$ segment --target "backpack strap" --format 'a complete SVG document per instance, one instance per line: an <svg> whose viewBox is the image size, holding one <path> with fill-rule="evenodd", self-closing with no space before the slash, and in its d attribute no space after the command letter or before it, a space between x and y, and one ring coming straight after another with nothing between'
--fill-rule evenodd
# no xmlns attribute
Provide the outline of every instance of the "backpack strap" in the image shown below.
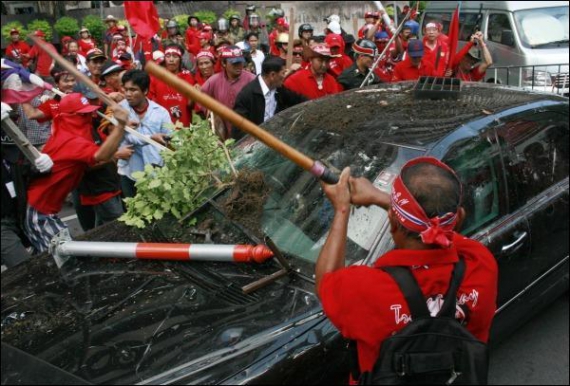
<svg viewBox="0 0 570 386"><path fill-rule="evenodd" d="M405 298L413 318L422 318L429 317L430 313L423 294L415 278L407 267L397 266L393 266L389 267L382 267L382 269L392 277L400 289Z"/></svg>
<svg viewBox="0 0 570 386"><path fill-rule="evenodd" d="M448 290L444 298L443 306L438 314L438 318L440 316L454 318L455 314L457 297L457 292L463 279L465 271L465 262L463 258L459 256L459 260L454 266L450 283Z"/></svg>

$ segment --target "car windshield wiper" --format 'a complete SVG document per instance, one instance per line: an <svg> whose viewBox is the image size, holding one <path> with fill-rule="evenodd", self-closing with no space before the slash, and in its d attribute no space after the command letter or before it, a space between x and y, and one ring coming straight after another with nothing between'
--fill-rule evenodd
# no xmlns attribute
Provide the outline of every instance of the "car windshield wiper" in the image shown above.
<svg viewBox="0 0 570 386"><path fill-rule="evenodd" d="M568 43L569 41L569 39L563 39L559 40L543 43L532 45L531 44L531 48L539 48L545 46L559 44Z"/></svg>

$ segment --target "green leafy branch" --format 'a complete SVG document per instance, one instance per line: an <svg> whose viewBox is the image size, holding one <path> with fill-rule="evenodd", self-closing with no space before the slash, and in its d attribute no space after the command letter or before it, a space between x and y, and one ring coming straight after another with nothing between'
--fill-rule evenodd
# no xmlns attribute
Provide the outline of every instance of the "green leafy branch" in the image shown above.
<svg viewBox="0 0 570 386"><path fill-rule="evenodd" d="M148 224L161 219L167 214L171 214L178 219L197 208L207 197L215 187L220 187L230 179L227 147L231 141L222 144L216 135L211 131L207 120L201 120L189 128L180 129L173 134L171 143L175 150L174 152L163 152L164 166L160 167L146 166L144 171L132 174L136 179L137 196L125 199L127 211L119 220L129 225L141 228Z"/></svg>

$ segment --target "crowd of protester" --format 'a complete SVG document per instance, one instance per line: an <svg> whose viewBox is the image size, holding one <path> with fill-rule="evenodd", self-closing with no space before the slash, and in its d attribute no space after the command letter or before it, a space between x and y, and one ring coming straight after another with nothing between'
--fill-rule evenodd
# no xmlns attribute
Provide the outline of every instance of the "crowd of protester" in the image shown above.
<svg viewBox="0 0 570 386"><path fill-rule="evenodd" d="M30 48L15 29L10 32L11 43L6 50L5 58L33 72L69 96L62 98L48 91L29 102L13 107L17 115L14 119L33 145L42 151L42 161L24 173L20 169L20 161L3 150L2 259L9 267L20 261L22 228L35 253L46 251L51 237L65 226L57 216L67 196L71 196L82 227L86 230L119 217L124 212L120 197L133 197L136 193L134 172L143 170L146 164L161 165L162 159L157 149L131 134L123 134L122 128L126 123L160 144L166 145L170 131L191 125L193 115L208 116L208 111L182 95L172 86L149 75L142 70L145 62L154 61L170 72L257 124L261 124L280 111L299 103L359 87L366 78L366 85L416 79L421 76L447 76L472 81L481 80L492 61L481 34L476 32L457 55L452 56L440 23L436 20L426 23L423 40L418 39L419 25L413 18L405 22L399 34L392 39L393 26L386 25L380 12L368 12L356 39L345 32L337 15L331 15L321 35L309 24L300 25L295 40L289 41L289 26L281 10L275 11L270 31L253 6L248 6L244 19L237 14L208 25L194 15L188 17L185 33L174 19L164 21L164 28L151 39L139 39L110 15L103 19L107 26L103 41L95 41L87 28L81 28L77 37L62 38L60 53L123 108L115 112L121 119L118 128L101 119L95 112L109 112L106 105L71 73L57 65L48 54L35 45ZM237 128L218 120L216 130L221 139L238 139L244 134ZM16 194L6 188L8 181L24 187ZM45 41L44 32L36 31L33 35ZM16 213L24 199L25 213ZM292 53L291 65L287 66L287 56ZM51 43L46 42L50 50L57 50ZM374 63L384 53L373 70Z"/></svg>

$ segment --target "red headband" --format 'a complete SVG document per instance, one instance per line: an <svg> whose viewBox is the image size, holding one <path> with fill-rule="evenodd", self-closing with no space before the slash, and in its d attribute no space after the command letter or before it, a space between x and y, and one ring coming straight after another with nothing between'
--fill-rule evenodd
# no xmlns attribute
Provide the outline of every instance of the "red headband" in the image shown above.
<svg viewBox="0 0 570 386"><path fill-rule="evenodd" d="M395 180L392 189L391 199L393 211L401 225L413 232L419 233L424 244L435 244L445 248L450 247L453 239L453 230L457 222L457 212L454 213L450 212L440 217L428 218L423 209L417 202L413 196L406 187L401 177L402 172L407 168L422 163L426 163L434 165L448 171L453 174L461 186L459 179L455 173L451 168L440 161L432 157L419 157L410 161L404 165L400 174Z"/></svg>
<svg viewBox="0 0 570 386"><path fill-rule="evenodd" d="M166 49L164 53L165 56L169 54L174 54L180 56L178 57L182 57L182 53L179 49L172 47L170 47Z"/></svg>

